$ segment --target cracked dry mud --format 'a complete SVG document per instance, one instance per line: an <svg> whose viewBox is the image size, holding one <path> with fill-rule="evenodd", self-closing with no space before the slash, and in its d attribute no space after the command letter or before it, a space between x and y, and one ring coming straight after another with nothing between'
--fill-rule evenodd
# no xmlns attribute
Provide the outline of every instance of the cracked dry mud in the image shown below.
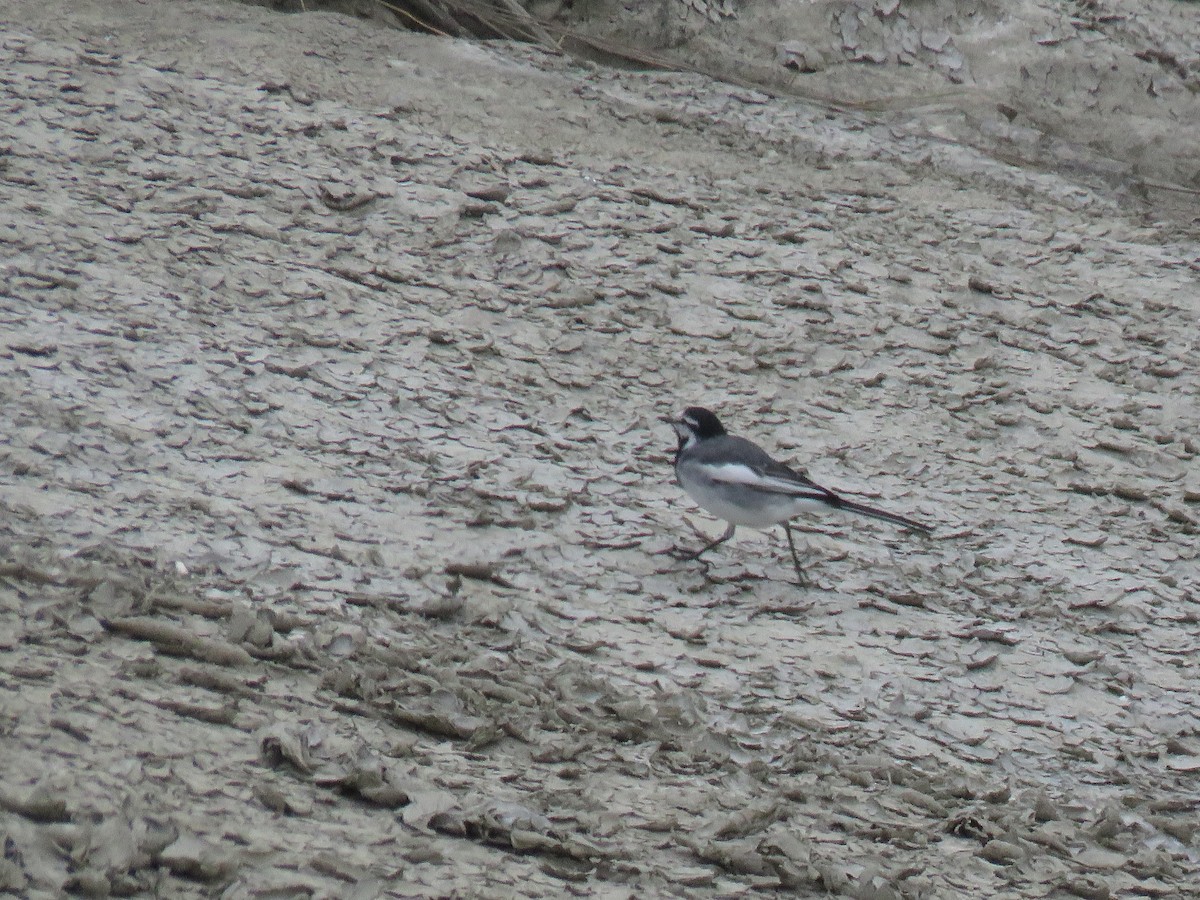
<svg viewBox="0 0 1200 900"><path fill-rule="evenodd" d="M285 17L235 5L161 4L105 3L53 9L18 0L4 8L2 105L0 559L0 889L20 895L419 897L737 895L771 892L875 898L1200 896L1197 687L1197 253L1194 232L1047 171L1022 170L883 118L853 117L684 75L616 73L518 47L435 40L326 14ZM671 434L659 419L699 402L825 483L936 525L930 540L835 516L804 523L811 587L798 591L780 535L742 533L704 565L675 563L665 551L720 530L670 483Z"/></svg>

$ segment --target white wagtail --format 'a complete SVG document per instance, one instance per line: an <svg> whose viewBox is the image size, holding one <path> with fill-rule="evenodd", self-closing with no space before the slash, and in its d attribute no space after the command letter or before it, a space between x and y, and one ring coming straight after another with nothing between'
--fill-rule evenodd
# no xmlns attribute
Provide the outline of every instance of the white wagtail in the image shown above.
<svg viewBox="0 0 1200 900"><path fill-rule="evenodd" d="M729 435L714 413L701 407L688 407L678 420L670 420L678 436L678 445L674 465L679 484L701 507L729 523L723 534L697 551L683 554L683 558L695 559L732 537L738 525L763 529L779 524L784 527L799 584L805 582L792 535L789 521L808 508L818 505L851 512L893 523L911 530L928 533L933 529L911 519L849 500L811 481L806 475L774 459L758 445L744 438Z"/></svg>

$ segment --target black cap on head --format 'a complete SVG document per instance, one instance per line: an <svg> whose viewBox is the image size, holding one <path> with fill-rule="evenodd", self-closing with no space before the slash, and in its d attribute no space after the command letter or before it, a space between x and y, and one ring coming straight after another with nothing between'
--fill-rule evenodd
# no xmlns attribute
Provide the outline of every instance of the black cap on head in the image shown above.
<svg viewBox="0 0 1200 900"><path fill-rule="evenodd" d="M681 420L693 429L694 433L701 439L723 436L726 432L715 414L707 409L700 407L688 407L682 415Z"/></svg>

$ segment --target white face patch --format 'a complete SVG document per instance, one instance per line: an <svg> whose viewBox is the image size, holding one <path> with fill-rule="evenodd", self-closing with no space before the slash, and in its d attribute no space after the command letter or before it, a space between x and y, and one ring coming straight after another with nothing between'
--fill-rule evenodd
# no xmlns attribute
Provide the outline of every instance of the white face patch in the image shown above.
<svg viewBox="0 0 1200 900"><path fill-rule="evenodd" d="M672 426L678 436L683 442L684 448L689 448L696 443L697 439L695 432L686 419L681 422L673 422Z"/></svg>

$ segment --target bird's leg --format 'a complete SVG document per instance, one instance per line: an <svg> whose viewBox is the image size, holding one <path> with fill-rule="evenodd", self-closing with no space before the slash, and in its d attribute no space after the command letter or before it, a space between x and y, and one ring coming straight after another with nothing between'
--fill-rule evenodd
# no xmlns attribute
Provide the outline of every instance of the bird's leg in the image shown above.
<svg viewBox="0 0 1200 900"><path fill-rule="evenodd" d="M722 535L704 546L699 551L682 551L677 549L675 553L677 558L685 560L695 560L705 553L728 540L734 535L736 526L731 523Z"/></svg>
<svg viewBox="0 0 1200 900"><path fill-rule="evenodd" d="M803 587L807 585L807 580L801 567L795 546L789 522L784 521L783 525L787 539L797 577L797 585Z"/></svg>

